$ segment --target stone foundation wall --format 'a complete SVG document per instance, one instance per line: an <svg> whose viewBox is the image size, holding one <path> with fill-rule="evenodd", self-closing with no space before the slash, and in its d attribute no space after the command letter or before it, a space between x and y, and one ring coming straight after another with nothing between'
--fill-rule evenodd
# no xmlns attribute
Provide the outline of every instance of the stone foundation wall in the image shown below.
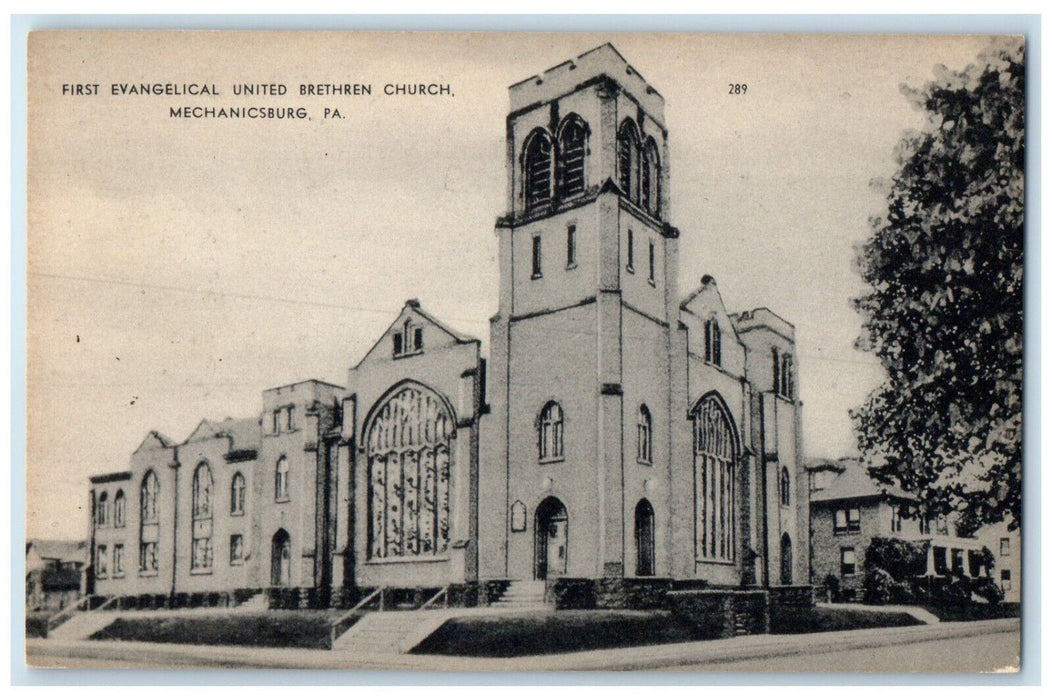
<svg viewBox="0 0 1052 700"><path fill-rule="evenodd" d="M770 600L770 604L788 607L805 608L813 607L815 603L815 590L813 586L780 586L769 588Z"/></svg>
<svg viewBox="0 0 1052 700"><path fill-rule="evenodd" d="M770 624L768 591L760 590L692 590L670 591L665 598L673 615L694 628L700 636L715 638L727 638L735 636L768 633Z"/></svg>

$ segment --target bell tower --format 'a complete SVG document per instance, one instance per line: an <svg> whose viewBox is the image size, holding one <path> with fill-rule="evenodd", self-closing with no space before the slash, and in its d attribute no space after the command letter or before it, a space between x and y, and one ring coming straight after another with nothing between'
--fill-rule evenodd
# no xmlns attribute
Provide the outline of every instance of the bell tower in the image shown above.
<svg viewBox="0 0 1052 700"><path fill-rule="evenodd" d="M677 230L669 225L668 150L663 97L608 43L511 86L506 145L507 212L496 221L501 282L499 312L491 321L492 440L482 461L480 496L493 505L482 522L481 577L546 578L554 559L566 576L596 578L632 576L640 569L667 576L669 431L671 421L670 344L677 317ZM634 517L652 508L651 541L637 546L633 539ZM558 522L548 522L546 513L559 513Z"/></svg>

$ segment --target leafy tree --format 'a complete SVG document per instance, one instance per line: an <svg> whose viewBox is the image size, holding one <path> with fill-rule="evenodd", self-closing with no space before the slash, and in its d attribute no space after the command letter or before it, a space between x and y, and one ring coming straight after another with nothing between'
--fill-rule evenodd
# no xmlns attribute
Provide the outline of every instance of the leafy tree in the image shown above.
<svg viewBox="0 0 1052 700"><path fill-rule="evenodd" d="M925 130L906 134L897 149L898 171L889 185L886 216L871 220L873 237L860 248L857 260L861 276L870 289L854 302L864 321L858 348L876 353L886 373L886 380L852 416L871 476L885 483L896 483L919 496L919 509L931 515L959 512L965 530L1006 519L1014 530L1020 521L1022 467L1024 66L1022 41L995 43L961 73L936 66L936 79L921 89L902 88L905 95L929 117Z"/></svg>

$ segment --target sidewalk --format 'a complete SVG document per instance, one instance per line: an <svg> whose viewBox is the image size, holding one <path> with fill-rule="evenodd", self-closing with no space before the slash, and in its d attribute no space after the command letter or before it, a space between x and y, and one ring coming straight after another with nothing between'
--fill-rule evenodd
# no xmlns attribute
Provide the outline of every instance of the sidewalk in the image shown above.
<svg viewBox="0 0 1052 700"><path fill-rule="evenodd" d="M960 638L1019 631L1019 618L984 621L792 635L761 635L706 641L513 658L494 658L406 655L379 655L351 657L340 651L297 649L163 644L128 642L69 642L33 639L27 640L27 659L33 666L58 668L125 667L146 668L201 667L222 668L354 669L425 671L633 671L710 663L893 646L902 642Z"/></svg>

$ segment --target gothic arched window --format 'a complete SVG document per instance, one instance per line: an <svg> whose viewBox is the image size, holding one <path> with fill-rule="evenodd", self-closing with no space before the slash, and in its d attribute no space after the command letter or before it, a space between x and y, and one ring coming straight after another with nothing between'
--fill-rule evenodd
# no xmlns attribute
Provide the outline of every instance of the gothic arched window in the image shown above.
<svg viewBox="0 0 1052 700"><path fill-rule="evenodd" d="M652 419L650 411L645 404L640 406L637 423L637 462L648 465L652 464Z"/></svg>
<svg viewBox="0 0 1052 700"><path fill-rule="evenodd" d="M139 539L139 571L147 575L156 573L158 569L158 555L157 550L159 538L158 511L157 501L159 490L158 478L153 470L149 470L144 476L140 486L140 516Z"/></svg>
<svg viewBox="0 0 1052 700"><path fill-rule="evenodd" d="M397 390L372 411L366 442L369 482L368 504L369 518L369 557L378 559L445 554L449 545L450 501L450 477L452 466L452 446L456 422L445 400L431 390L417 384L409 384Z"/></svg>
<svg viewBox="0 0 1052 700"><path fill-rule="evenodd" d="M527 137L523 152L523 181L526 209L547 205L551 200L552 160L552 142L547 132L541 129L536 129Z"/></svg>
<svg viewBox="0 0 1052 700"><path fill-rule="evenodd" d="M550 401L543 408L540 415L538 430L539 457L540 461L551 461L563 458L563 412L560 405L554 401Z"/></svg>
<svg viewBox="0 0 1052 700"><path fill-rule="evenodd" d="M211 569L213 557L212 536L212 526L213 504L212 500L214 483L211 470L206 462L202 462L197 467L194 473L192 488L192 551L191 570L206 571Z"/></svg>
<svg viewBox="0 0 1052 700"><path fill-rule="evenodd" d="M789 506L791 497L791 488L790 475L787 468L783 467L780 476L780 501L782 506Z"/></svg>
<svg viewBox="0 0 1052 700"><path fill-rule="evenodd" d="M281 456L278 461L275 468L275 501L280 502L288 501L290 497L289 492L289 470L288 461L286 456Z"/></svg>
<svg viewBox="0 0 1052 700"><path fill-rule="evenodd" d="M243 515L245 507L245 492L246 488L244 476L239 471L233 475L231 486L230 509L230 515Z"/></svg>
<svg viewBox="0 0 1052 700"><path fill-rule="evenodd" d="M572 114L564 119L558 133L558 154L556 166L556 181L558 196L563 199L583 192L585 188L585 163L588 129L586 124L578 115Z"/></svg>
<svg viewBox="0 0 1052 700"><path fill-rule="evenodd" d="M618 154L619 186L623 193L632 201L638 204L639 200L640 145L639 134L635 124L631 119L625 119L618 132Z"/></svg>
<svg viewBox="0 0 1052 700"><path fill-rule="evenodd" d="M697 558L703 560L734 561L735 530L735 467L737 455L736 434L722 402L715 396L709 396L698 404L693 413L696 521Z"/></svg>
<svg viewBox="0 0 1052 700"><path fill-rule="evenodd" d="M125 500L125 495L123 490L118 490L115 496L113 504L113 521L114 527L120 528L125 526L125 509L126 505Z"/></svg>
<svg viewBox="0 0 1052 700"><path fill-rule="evenodd" d="M96 524L101 527L108 525L109 511L108 492L103 492L98 498L96 514Z"/></svg>

